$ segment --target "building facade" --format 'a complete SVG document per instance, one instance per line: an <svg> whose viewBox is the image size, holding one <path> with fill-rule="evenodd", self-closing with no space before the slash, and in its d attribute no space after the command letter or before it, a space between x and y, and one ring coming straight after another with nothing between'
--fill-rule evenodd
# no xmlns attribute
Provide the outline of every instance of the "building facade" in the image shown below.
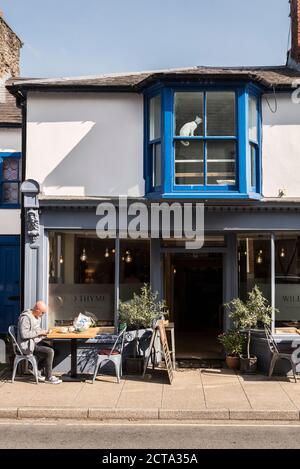
<svg viewBox="0 0 300 469"><path fill-rule="evenodd" d="M147 281L167 301L171 320L175 321L178 357L216 357L220 352L217 343L217 335L231 326L228 312L223 305L238 296L244 299L256 283L278 312L274 313L272 324L274 336L278 342L299 340L295 330L300 320L300 107L299 100L300 66L299 1L291 1L292 15L292 47L287 65L272 67L211 68L197 67L142 73L108 75L88 78L31 80L11 79L7 88L26 109L26 119L23 123L24 147L24 172L22 217L25 237L24 268L24 307L29 308L39 297L50 304L45 326L68 324L77 312L92 311L101 324L118 324L118 301L130 299ZM204 203L205 242L201 249L186 249L186 240L164 235L155 238L146 230L136 240L121 233L114 239L100 239L95 232L100 218L99 204L106 203L120 217L119 197L127 197L127 203L140 202L147 206L159 202L186 204Z"/></svg>
<svg viewBox="0 0 300 469"><path fill-rule="evenodd" d="M9 325L15 322L20 310L20 247L21 225L20 194L20 183L22 175L21 148L22 142L21 133L21 110L17 107L15 98L6 90L5 84L8 78L19 76L19 60L22 43L18 37L11 29L4 19L0 11L0 333L6 333Z"/></svg>

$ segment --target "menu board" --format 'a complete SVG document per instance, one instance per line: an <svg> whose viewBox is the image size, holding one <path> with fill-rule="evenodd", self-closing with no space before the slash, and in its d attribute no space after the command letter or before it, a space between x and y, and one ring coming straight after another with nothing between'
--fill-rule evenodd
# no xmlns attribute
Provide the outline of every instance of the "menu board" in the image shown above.
<svg viewBox="0 0 300 469"><path fill-rule="evenodd" d="M158 323L158 327L160 339L164 355L166 367L170 383L171 385L174 377L173 373L173 369L171 357L168 344L164 322L163 320L159 320Z"/></svg>

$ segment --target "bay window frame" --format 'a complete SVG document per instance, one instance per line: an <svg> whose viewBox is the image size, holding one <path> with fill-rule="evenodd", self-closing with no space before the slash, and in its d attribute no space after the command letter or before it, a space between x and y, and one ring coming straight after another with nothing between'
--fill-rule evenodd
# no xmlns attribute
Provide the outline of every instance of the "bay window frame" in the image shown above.
<svg viewBox="0 0 300 469"><path fill-rule="evenodd" d="M216 84L204 85L169 83L165 84L160 83L145 92L144 107L145 111L144 122L144 168L145 192L147 197L152 198L244 198L261 199L261 98L262 90L258 86L245 83ZM236 141L235 185L197 185L183 185L175 184L175 142L180 140L209 142L218 141ZM235 102L235 136L208 136L205 128L202 136L183 137L175 135L175 109L174 100L176 92L204 92L203 114L205 115L203 125L205 126L207 119L206 113L207 107L206 93L213 92L234 92L236 97ZM156 142L149 141L150 99L159 93L161 98L161 183L161 187L153 187L151 180L153 170L151 161L152 157L149 145ZM258 135L256 164L256 187L252 187L250 178L251 172L249 151L248 116L249 97L250 93L256 96L258 105ZM206 178L207 166L207 148L204 152L204 172Z"/></svg>

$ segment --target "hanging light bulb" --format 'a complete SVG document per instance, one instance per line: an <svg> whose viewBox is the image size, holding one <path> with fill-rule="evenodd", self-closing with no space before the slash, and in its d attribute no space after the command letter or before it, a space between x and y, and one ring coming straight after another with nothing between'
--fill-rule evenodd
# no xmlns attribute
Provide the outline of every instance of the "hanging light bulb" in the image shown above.
<svg viewBox="0 0 300 469"><path fill-rule="evenodd" d="M113 248L111 252L114 254L115 254L115 248Z"/></svg>
<svg viewBox="0 0 300 469"><path fill-rule="evenodd" d="M61 254L59 259L59 263L62 264L64 263L64 259L62 254Z"/></svg>
<svg viewBox="0 0 300 469"><path fill-rule="evenodd" d="M125 261L125 257L123 255L122 257L122 261Z"/></svg>
<svg viewBox="0 0 300 469"><path fill-rule="evenodd" d="M257 256L256 261L257 264L262 264L263 262L263 252L264 251L260 250Z"/></svg>
<svg viewBox="0 0 300 469"><path fill-rule="evenodd" d="M282 246L280 253L280 257L283 258L285 258L286 255L285 250Z"/></svg>
<svg viewBox="0 0 300 469"><path fill-rule="evenodd" d="M85 248L83 248L82 255L81 253L80 260L83 262L87 260L87 257Z"/></svg>
<svg viewBox="0 0 300 469"><path fill-rule="evenodd" d="M173 271L174 276L177 272L175 267L173 270Z"/></svg>
<svg viewBox="0 0 300 469"><path fill-rule="evenodd" d="M104 257L107 258L110 256L109 250L107 247L105 251Z"/></svg>
<svg viewBox="0 0 300 469"><path fill-rule="evenodd" d="M125 261L126 263L130 263L132 262L132 258L131 254L129 250L127 250L126 253Z"/></svg>

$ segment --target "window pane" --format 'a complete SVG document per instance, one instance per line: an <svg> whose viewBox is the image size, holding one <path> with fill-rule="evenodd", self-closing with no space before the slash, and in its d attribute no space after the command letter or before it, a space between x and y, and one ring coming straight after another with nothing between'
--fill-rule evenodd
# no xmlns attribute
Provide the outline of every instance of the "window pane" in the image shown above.
<svg viewBox="0 0 300 469"><path fill-rule="evenodd" d="M154 144L153 146L152 144L153 166L153 187L159 187L161 184L161 145L159 144Z"/></svg>
<svg viewBox="0 0 300 469"><path fill-rule="evenodd" d="M11 180L18 180L19 178L19 162L20 160L16 158L4 158L3 161L3 179L8 181Z"/></svg>
<svg viewBox="0 0 300 469"><path fill-rule="evenodd" d="M203 93L195 92L179 92L175 94L175 102L174 106L175 110L175 135L178 136L188 137L191 136L203 136Z"/></svg>
<svg viewBox="0 0 300 469"><path fill-rule="evenodd" d="M199 141L175 141L175 184L180 185L204 185L204 168L203 157L204 154L203 149L203 142Z"/></svg>
<svg viewBox="0 0 300 469"><path fill-rule="evenodd" d="M258 118L257 107L257 100L253 96L249 96L249 139L256 142L258 141L257 130L257 122Z"/></svg>
<svg viewBox="0 0 300 469"><path fill-rule="evenodd" d="M235 185L236 181L236 146L235 142L227 141L207 141L207 184L214 185Z"/></svg>
<svg viewBox="0 0 300 469"><path fill-rule="evenodd" d="M256 187L256 149L255 145L251 144L250 145L250 154L251 180L251 185L252 187Z"/></svg>
<svg viewBox="0 0 300 469"><path fill-rule="evenodd" d="M238 242L239 268L239 295L242 300L247 300L248 294L256 284L260 288L265 297L271 302L271 240L269 236L252 236L248 236L239 237Z"/></svg>
<svg viewBox="0 0 300 469"><path fill-rule="evenodd" d="M65 233L49 232L49 320L50 326L71 325L75 317L81 312L88 312L94 314L99 325L113 324L114 314L114 297L115 241L110 239L104 240L98 239L92 232L80 234L72 232Z"/></svg>
<svg viewBox="0 0 300 469"><path fill-rule="evenodd" d="M124 301L131 300L134 293L139 294L142 286L146 283L150 283L150 242L146 240L145 241L141 240L134 241L130 240L121 240L120 245L120 299Z"/></svg>
<svg viewBox="0 0 300 469"><path fill-rule="evenodd" d="M207 136L236 136L235 119L235 92L207 92Z"/></svg>
<svg viewBox="0 0 300 469"><path fill-rule="evenodd" d="M275 250L276 260L275 267L276 274L275 301L275 306L280 311L276 313L276 327L291 327L295 326L300 327L300 235L296 234L292 235L276 235Z"/></svg>
<svg viewBox="0 0 300 469"><path fill-rule="evenodd" d="M161 100L160 95L159 95L150 99L150 140L153 140L161 137Z"/></svg>
<svg viewBox="0 0 300 469"><path fill-rule="evenodd" d="M2 186L2 202L6 204L18 204L19 202L19 184L17 183L3 183Z"/></svg>

